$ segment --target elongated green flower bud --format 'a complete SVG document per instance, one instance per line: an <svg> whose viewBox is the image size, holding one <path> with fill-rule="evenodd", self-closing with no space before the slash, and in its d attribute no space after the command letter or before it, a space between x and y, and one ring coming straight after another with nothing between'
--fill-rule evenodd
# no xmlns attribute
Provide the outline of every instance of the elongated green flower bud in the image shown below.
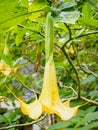
<svg viewBox="0 0 98 130"><path fill-rule="evenodd" d="M45 32L46 30L45 35L45 48L46 58L46 62L47 62L49 58L53 53L54 44L53 41L54 37L54 33L53 20L51 14L52 13L48 13L47 15L46 22L46 28Z"/></svg>

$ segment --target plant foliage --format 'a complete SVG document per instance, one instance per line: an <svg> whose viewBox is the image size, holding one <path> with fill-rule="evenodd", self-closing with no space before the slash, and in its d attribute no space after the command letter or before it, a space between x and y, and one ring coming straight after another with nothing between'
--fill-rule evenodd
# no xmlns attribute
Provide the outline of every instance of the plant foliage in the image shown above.
<svg viewBox="0 0 98 130"><path fill-rule="evenodd" d="M88 103L80 108L77 116L67 121L62 121L54 114L53 120L49 117L50 124L39 125L42 127L39 129L58 130L98 130L98 37L98 0L0 0L0 129L5 129L9 126L12 126L11 130L15 130L20 129L20 125L17 127L11 125L30 123L33 120L22 114L19 107L15 103L15 99L14 97L7 88L9 88L13 91L16 96L23 100L28 104L35 100L35 98L40 96L41 88L43 81L43 76L45 65L45 26L47 13L50 12L54 21L54 60L56 68L57 82L59 90L60 98L64 101L70 99L72 107L88 102ZM11 111L9 109L9 101L12 105ZM1 104L3 103L7 106L6 108Z"/></svg>

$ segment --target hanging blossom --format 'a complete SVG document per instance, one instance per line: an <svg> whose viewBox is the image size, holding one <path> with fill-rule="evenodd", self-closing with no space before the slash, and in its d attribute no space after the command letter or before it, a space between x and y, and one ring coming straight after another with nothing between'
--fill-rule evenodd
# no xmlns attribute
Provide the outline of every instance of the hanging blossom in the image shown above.
<svg viewBox="0 0 98 130"><path fill-rule="evenodd" d="M58 91L56 75L55 67L53 57L53 50L54 46L53 39L54 35L53 28L53 20L50 13L47 14L46 23L46 28L45 41L45 45L46 61L44 75L42 91L39 98L37 99L33 102L29 104L27 104L20 99L16 97L12 91L13 94L20 103L20 107L22 112L26 115L33 119L38 119L41 115L44 112L48 114L55 114L61 118L62 120L66 120L70 119L70 118L75 116L78 110L79 106L78 106L71 108L70 105L70 101L68 101L64 103L61 102L60 97Z"/></svg>
<svg viewBox="0 0 98 130"><path fill-rule="evenodd" d="M17 67L13 68L12 69L9 65L5 64L1 59L0 64L0 72L4 74L6 76L7 76L12 72L16 72L17 71Z"/></svg>
<svg viewBox="0 0 98 130"><path fill-rule="evenodd" d="M62 120L67 120L73 117L77 114L78 108L80 106L78 106L71 108L70 107L70 101L68 101L64 103L61 102L58 91L56 75L55 67L53 59L53 57L50 57L48 61L46 62L44 75L42 91L40 96L39 99L38 99L33 102L29 104L27 104L20 99L15 96L17 95L14 95L19 102L20 102L20 106L21 110L23 113L24 114L28 116L33 119L37 119L41 116L42 112L44 112L48 114L55 114L59 116ZM14 93L11 91L10 89L11 93Z"/></svg>

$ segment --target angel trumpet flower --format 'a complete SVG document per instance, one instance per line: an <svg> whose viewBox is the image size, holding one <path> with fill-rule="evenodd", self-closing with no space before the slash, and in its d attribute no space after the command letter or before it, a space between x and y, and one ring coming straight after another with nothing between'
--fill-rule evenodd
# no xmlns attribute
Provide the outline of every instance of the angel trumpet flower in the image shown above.
<svg viewBox="0 0 98 130"><path fill-rule="evenodd" d="M24 114L29 116L30 118L34 119L38 119L40 116L42 112L44 112L48 114L55 114L59 116L62 120L67 120L76 115L78 109L78 105L77 107L70 108L69 103L69 101L68 101L63 104L60 99L58 91L56 75L55 67L54 62L52 57L51 56L47 63L46 61L44 76L43 86L41 94L38 100L36 100L33 102L29 104L24 103L21 99L18 98L14 95L20 103L21 110Z"/></svg>
<svg viewBox="0 0 98 130"><path fill-rule="evenodd" d="M46 23L46 27L45 44L46 62L44 74L43 85L41 94L39 98L32 103L28 104L24 103L23 101L18 98L13 94L20 103L20 107L23 113L33 119L38 119L40 116L42 112L44 112L48 114L55 114L59 116L62 120L67 120L76 115L77 111L79 106L78 106L71 108L70 107L70 101L68 101L63 104L60 99L58 91L56 75L55 67L53 59L53 27L53 22L50 12L47 16Z"/></svg>
<svg viewBox="0 0 98 130"><path fill-rule="evenodd" d="M62 120L67 120L76 115L78 108L79 107L70 108L67 101L65 104L65 105L61 102L58 91L57 83L56 74L55 67L54 63L53 58L50 57L49 61L46 63L44 77L43 87L41 95L39 99L40 103L41 101L42 106L42 110L46 112L46 113L53 114L53 113L59 116L59 118L60 116Z"/></svg>

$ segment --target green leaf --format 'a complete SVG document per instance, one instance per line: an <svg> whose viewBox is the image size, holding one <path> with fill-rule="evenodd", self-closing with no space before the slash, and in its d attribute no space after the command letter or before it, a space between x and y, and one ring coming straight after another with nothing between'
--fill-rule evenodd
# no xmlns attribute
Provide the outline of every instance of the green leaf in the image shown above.
<svg viewBox="0 0 98 130"><path fill-rule="evenodd" d="M14 115L14 117L13 122L14 122L20 119L21 117L21 115L18 115L18 113Z"/></svg>
<svg viewBox="0 0 98 130"><path fill-rule="evenodd" d="M85 25L94 26L92 27L97 27L98 29L98 20L94 19L85 18L81 17L80 19L79 17L79 21L85 24Z"/></svg>
<svg viewBox="0 0 98 130"><path fill-rule="evenodd" d="M26 9L21 7L20 3L16 0L12 1L8 0L6 1L1 1L0 4L0 28L7 29L11 27L14 27L18 24L24 20L24 18L25 18L29 15Z"/></svg>
<svg viewBox="0 0 98 130"><path fill-rule="evenodd" d="M63 3L59 4L57 8L61 11L75 6L78 4L75 2L61 2Z"/></svg>
<svg viewBox="0 0 98 130"><path fill-rule="evenodd" d="M82 11L83 15L83 17L87 18L91 18L92 14L92 12L90 4L86 3L83 7Z"/></svg>
<svg viewBox="0 0 98 130"><path fill-rule="evenodd" d="M92 90L89 94L89 96L91 96L98 97L98 90L94 90L93 92Z"/></svg>
<svg viewBox="0 0 98 130"><path fill-rule="evenodd" d="M97 106L92 106L88 108L85 112L86 113L90 113L95 111L96 107Z"/></svg>
<svg viewBox="0 0 98 130"><path fill-rule="evenodd" d="M29 9L28 7L29 12L34 11L41 10L45 7L46 3L46 1L44 0L37 0L33 2L32 3L29 7Z"/></svg>
<svg viewBox="0 0 98 130"><path fill-rule="evenodd" d="M13 62L12 55L8 54L9 55L1 55L1 59L8 65L11 66L13 66Z"/></svg>
<svg viewBox="0 0 98 130"><path fill-rule="evenodd" d="M27 8L28 6L28 0L21 0L22 6Z"/></svg>
<svg viewBox="0 0 98 130"><path fill-rule="evenodd" d="M81 81L83 82L80 83L84 84L82 85L89 84L96 81L96 78L94 76L90 75L85 79Z"/></svg>
<svg viewBox="0 0 98 130"><path fill-rule="evenodd" d="M0 51L2 47L1 43L4 43L5 39L4 38L5 32L4 31L0 29Z"/></svg>
<svg viewBox="0 0 98 130"><path fill-rule="evenodd" d="M23 38L24 35L26 31L25 28L18 27L17 30L16 34L17 33L15 40L15 42L17 46L22 42Z"/></svg>
<svg viewBox="0 0 98 130"><path fill-rule="evenodd" d="M94 19L98 19L98 11L93 17Z"/></svg>
<svg viewBox="0 0 98 130"><path fill-rule="evenodd" d="M80 15L81 14L77 11L73 11L71 12L62 12L58 14L56 15L58 16L54 16L54 18L56 21L66 23L75 24L75 23L78 19Z"/></svg>
<svg viewBox="0 0 98 130"><path fill-rule="evenodd" d="M89 113L87 114L84 119L85 122L90 122L91 121L98 120L98 111L95 111L97 112Z"/></svg>
<svg viewBox="0 0 98 130"><path fill-rule="evenodd" d="M2 78L0 78L0 86L4 84L5 82L6 84L7 78L6 76Z"/></svg>
<svg viewBox="0 0 98 130"><path fill-rule="evenodd" d="M89 124L85 124L87 125L85 126L81 128L82 127L78 128L77 129L78 130L91 130L91 128L97 128L98 128L98 121L94 122L90 122ZM96 129L94 129L94 130L95 130ZM76 130L76 129L75 129L75 130Z"/></svg>
<svg viewBox="0 0 98 130"><path fill-rule="evenodd" d="M42 11L46 6L46 4L47 4L45 0L37 0L33 2L32 3L29 7L29 9L28 7L29 12L36 12L29 17L29 18L32 22L33 19L35 21L40 15Z"/></svg>
<svg viewBox="0 0 98 130"><path fill-rule="evenodd" d="M67 127L72 123L67 121L65 122L60 122L53 125L48 128L47 130L57 130L61 128Z"/></svg>
<svg viewBox="0 0 98 130"><path fill-rule="evenodd" d="M6 118L2 115L0 113L0 124L2 122L6 122Z"/></svg>

